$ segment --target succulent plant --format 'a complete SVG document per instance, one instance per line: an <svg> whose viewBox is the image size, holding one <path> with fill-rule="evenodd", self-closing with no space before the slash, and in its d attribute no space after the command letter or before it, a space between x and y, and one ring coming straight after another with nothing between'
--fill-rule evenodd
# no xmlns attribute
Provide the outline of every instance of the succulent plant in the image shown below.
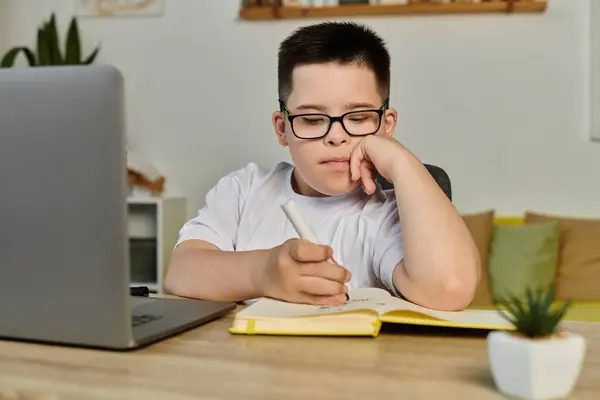
<svg viewBox="0 0 600 400"><path fill-rule="evenodd" d="M512 294L496 300L497 305L501 306L505 310L499 310L501 315L513 324L517 333L521 334L528 338L535 339L549 337L558 333L558 326L572 302L567 301L562 304L555 304L555 289L553 284L548 288L541 287L534 290L530 288L527 289L524 298L518 297Z"/></svg>
<svg viewBox="0 0 600 400"><path fill-rule="evenodd" d="M43 25L37 29L37 38L36 49L34 50L24 46L16 46L9 50L4 56L0 62L0 68L9 68L13 66L18 56L23 53L30 67L57 65L88 65L93 63L100 49L99 45L86 58L82 58L81 43L77 18L72 18L71 22L68 29L64 47L64 53L61 51L60 40L57 29L55 13L53 13L48 21L44 21Z"/></svg>

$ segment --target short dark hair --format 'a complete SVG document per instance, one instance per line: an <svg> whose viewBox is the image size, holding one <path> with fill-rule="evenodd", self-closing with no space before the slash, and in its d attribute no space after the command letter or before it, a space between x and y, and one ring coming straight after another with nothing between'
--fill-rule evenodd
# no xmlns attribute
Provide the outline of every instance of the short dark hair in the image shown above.
<svg viewBox="0 0 600 400"><path fill-rule="evenodd" d="M344 65L353 64L363 65L374 71L379 89L385 100L389 96L390 88L390 56L383 39L366 26L350 22L325 22L299 28L284 40L280 46L278 56L278 88L279 100L285 102L292 91L292 74L295 67L303 65L332 62L337 62Z"/></svg>

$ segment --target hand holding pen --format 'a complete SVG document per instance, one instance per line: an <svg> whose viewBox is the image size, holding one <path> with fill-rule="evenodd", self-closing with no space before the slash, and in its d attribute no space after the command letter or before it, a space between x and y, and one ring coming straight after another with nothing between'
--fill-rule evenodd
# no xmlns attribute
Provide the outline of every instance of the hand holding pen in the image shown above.
<svg viewBox="0 0 600 400"><path fill-rule="evenodd" d="M278 248L277 255L279 259L270 264L278 266L274 270L280 272L275 275L285 275L298 286L288 289L292 292L298 290L295 296L304 298L302 302L314 304L344 304L348 299L346 283L351 279L351 273L334 261L332 248L319 244L318 240L312 231L307 225L293 202L290 201L282 206L283 211L302 239L291 239Z"/></svg>
<svg viewBox="0 0 600 400"><path fill-rule="evenodd" d="M316 243L314 236L298 216L293 204L287 203L283 209L303 238L299 239L291 239L279 246L265 252L267 257L255 280L258 292L263 296L295 303L336 306L345 304L348 298L346 283L350 280L351 276L347 270L333 261L333 252L330 247Z"/></svg>

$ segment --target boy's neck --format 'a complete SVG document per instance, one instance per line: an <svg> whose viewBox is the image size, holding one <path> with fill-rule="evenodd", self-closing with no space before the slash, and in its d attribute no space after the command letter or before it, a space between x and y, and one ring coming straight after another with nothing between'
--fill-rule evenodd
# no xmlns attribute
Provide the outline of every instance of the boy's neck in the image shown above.
<svg viewBox="0 0 600 400"><path fill-rule="evenodd" d="M317 191L305 182L299 175L298 171L295 167L293 170L291 183L293 191L298 194L309 197L329 197Z"/></svg>

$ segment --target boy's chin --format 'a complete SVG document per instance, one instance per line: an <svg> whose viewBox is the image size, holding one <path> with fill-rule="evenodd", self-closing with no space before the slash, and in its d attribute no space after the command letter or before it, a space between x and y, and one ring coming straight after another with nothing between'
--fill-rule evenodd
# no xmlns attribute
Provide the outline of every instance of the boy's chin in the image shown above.
<svg viewBox="0 0 600 400"><path fill-rule="evenodd" d="M342 183L338 182L334 183L329 183L327 182L321 185L321 190L318 191L327 196L335 197L342 196L348 193L353 191L360 186L360 182L348 182Z"/></svg>

